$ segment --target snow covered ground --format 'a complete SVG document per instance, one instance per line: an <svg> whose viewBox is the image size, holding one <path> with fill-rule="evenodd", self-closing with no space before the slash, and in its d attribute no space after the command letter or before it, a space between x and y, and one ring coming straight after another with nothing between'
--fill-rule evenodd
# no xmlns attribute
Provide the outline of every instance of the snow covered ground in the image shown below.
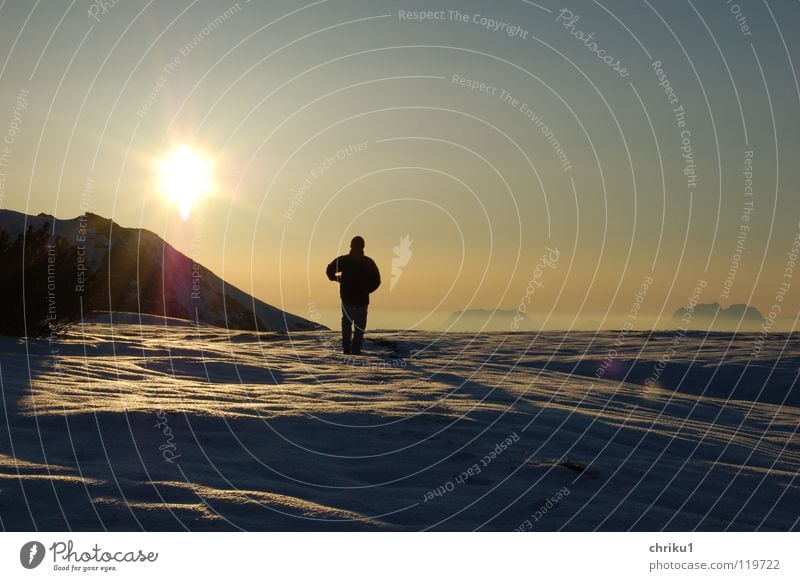
<svg viewBox="0 0 800 581"><path fill-rule="evenodd" d="M0 527L4 530L658 530L798 530L800 513L800 399L796 385L800 342L790 335L772 334L754 358L756 336L592 333L442 334L423 332L372 332L363 358L346 361L338 353L336 332L309 331L286 336L200 327L185 321L117 314L75 326L57 343L0 337Z"/></svg>

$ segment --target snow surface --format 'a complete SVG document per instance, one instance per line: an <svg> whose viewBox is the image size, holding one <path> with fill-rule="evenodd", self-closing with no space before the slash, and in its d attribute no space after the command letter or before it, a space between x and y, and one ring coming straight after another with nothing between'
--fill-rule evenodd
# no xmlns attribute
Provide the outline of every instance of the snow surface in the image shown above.
<svg viewBox="0 0 800 581"><path fill-rule="evenodd" d="M110 313L74 326L56 343L0 337L0 385L4 407L0 416L0 527L4 530L673 530L797 530L800 511L797 374L799 341L791 335L771 335L756 359L752 357L754 335L690 334L675 343L675 334L628 334L621 345L616 333L439 334L424 332L384 332L368 334L365 357L345 361L337 352L337 334L323 329L284 335L228 330L160 317ZM667 361L653 382L659 360Z"/></svg>

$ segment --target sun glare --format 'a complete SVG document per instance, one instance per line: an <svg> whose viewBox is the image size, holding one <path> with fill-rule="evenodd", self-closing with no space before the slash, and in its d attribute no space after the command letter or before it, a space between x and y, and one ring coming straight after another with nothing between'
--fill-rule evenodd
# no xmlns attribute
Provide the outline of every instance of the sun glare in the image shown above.
<svg viewBox="0 0 800 581"><path fill-rule="evenodd" d="M186 145L183 145L171 153L159 164L160 186L162 191L177 207L183 220L188 220L193 206L196 201L208 193L211 188L211 168L208 162Z"/></svg>

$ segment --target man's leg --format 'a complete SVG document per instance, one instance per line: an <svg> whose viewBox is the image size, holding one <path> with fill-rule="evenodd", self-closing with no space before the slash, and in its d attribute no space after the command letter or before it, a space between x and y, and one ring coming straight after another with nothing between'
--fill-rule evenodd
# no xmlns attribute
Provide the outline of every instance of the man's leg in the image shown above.
<svg viewBox="0 0 800 581"><path fill-rule="evenodd" d="M361 355L361 349L365 330L367 321L367 315L368 305L359 305L353 309L353 322L355 327L352 345L352 354Z"/></svg>
<svg viewBox="0 0 800 581"><path fill-rule="evenodd" d="M342 303L342 317L341 321L342 337L342 347L344 354L351 354L351 346L352 326L353 322L351 313L350 312L352 306Z"/></svg>

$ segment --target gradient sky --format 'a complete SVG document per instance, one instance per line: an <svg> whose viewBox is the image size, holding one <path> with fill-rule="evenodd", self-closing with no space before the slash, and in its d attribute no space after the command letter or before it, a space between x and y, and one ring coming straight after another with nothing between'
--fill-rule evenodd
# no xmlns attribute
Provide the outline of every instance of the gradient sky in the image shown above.
<svg viewBox="0 0 800 581"><path fill-rule="evenodd" d="M800 217L797 158L800 135L800 92L792 63L800 62L796 33L800 6L790 2L663 1L567 2L418 2L333 0L313 2L151 2L123 0L102 10L99 3L4 1L0 6L0 132L6 140L5 166L0 165L0 208L72 218L87 209L124 225L152 230L232 283L273 305L307 317L315 309L331 327L339 297L323 270L355 234L362 234L386 281L373 298L372 326L429 326L457 309L515 309L528 293L532 320L568 327L594 322L616 326L631 308L644 278L653 277L635 326L646 327L686 304L699 280L706 281L702 302L749 303L768 313L782 282ZM159 159L183 143L214 160L215 190L184 223L157 188L154 169ZM413 240L410 258L391 291L393 249L405 234ZM800 304L800 278L781 303L783 323L792 325ZM628 70L623 77L573 34L579 30ZM689 188L681 148L687 129L697 186ZM400 18L400 11L443 10L444 19L421 22ZM671 105L652 64L659 61L679 101ZM745 196L745 155L752 150L753 196ZM559 262L535 273L546 248L558 248ZM454 74L497 89L472 90L453 81ZM728 296L721 293L732 261L738 268ZM525 113L524 103L552 133L549 139ZM749 226L740 259L734 256L742 225ZM678 127L674 107L683 106L686 127ZM499 22L498 30L487 30L480 16ZM533 276L542 284L532 294L526 291ZM551 140L557 139L564 153L560 162ZM746 202L753 202L748 221L742 218Z"/></svg>

